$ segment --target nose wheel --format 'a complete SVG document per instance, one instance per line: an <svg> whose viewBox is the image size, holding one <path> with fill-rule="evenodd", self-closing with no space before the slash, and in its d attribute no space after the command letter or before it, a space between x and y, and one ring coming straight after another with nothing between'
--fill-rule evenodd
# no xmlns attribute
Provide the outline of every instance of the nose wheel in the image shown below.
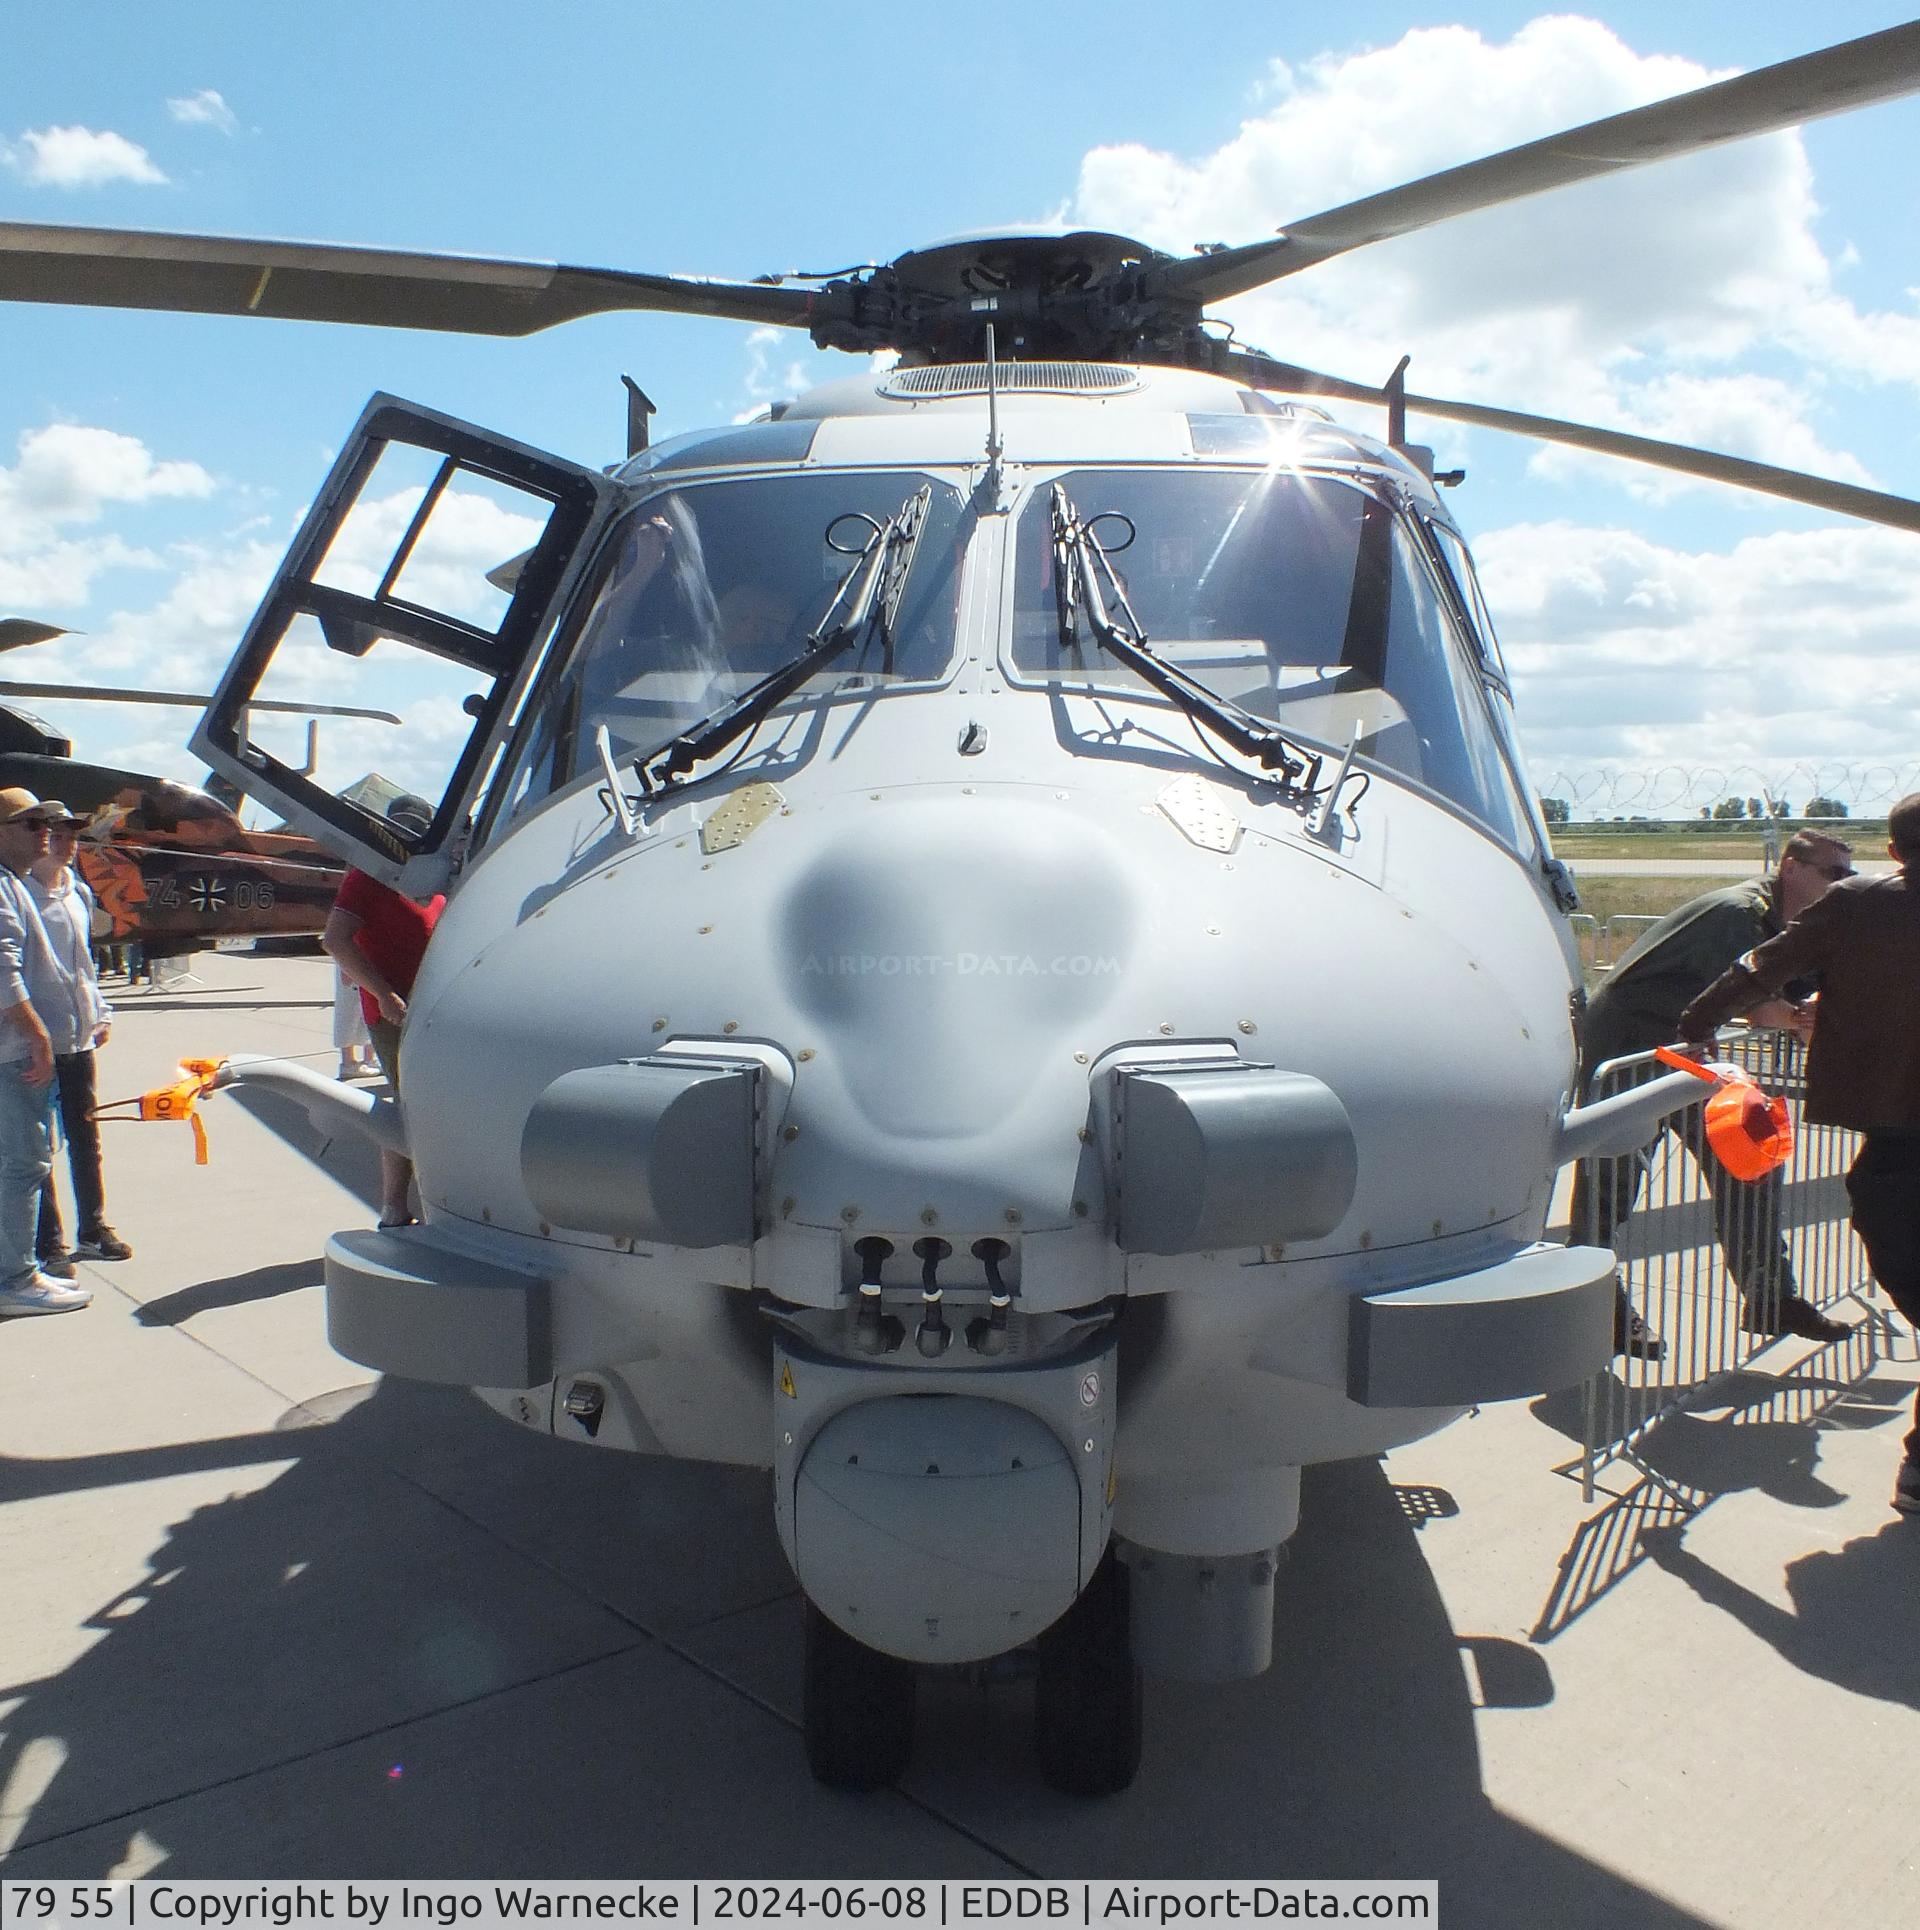
<svg viewBox="0 0 1920 1930"><path fill-rule="evenodd" d="M1131 1654L1127 1572L1110 1545L1091 1581L1070 1609L1039 1638L1035 1714L1035 1741L1040 1770L1048 1784L1066 1794L1087 1797L1117 1793L1131 1785L1140 1765L1143 1729L1143 1677Z"/></svg>
<svg viewBox="0 0 1920 1930"><path fill-rule="evenodd" d="M911 1663L869 1648L847 1634L808 1600L805 1604L803 1728L809 1767L816 1780L829 1787L865 1791L894 1784L904 1772L911 1757L914 1736L916 1677Z"/></svg>

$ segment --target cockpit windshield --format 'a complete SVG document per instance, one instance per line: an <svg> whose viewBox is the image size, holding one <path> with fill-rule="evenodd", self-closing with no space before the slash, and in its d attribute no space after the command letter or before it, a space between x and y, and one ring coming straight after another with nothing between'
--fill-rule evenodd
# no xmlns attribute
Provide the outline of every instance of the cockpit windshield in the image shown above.
<svg viewBox="0 0 1920 1930"><path fill-rule="evenodd" d="M545 705L520 792L537 794L594 765L596 728L604 726L618 761L656 750L689 726L715 715L763 678L801 656L858 559L861 541L927 488L927 512L891 625L873 627L862 645L823 667L805 690L870 689L942 678L954 657L959 566L967 535L962 500L953 488L910 473L838 473L685 484L648 497L615 528L560 682Z"/></svg>
<svg viewBox="0 0 1920 1930"><path fill-rule="evenodd" d="M1337 754L1359 730L1361 754L1438 792L1481 818L1514 845L1530 842L1526 815L1498 742L1480 669L1452 621L1410 521L1371 492L1339 479L1290 471L1116 470L1073 471L1058 479L1076 508L1106 546L1125 543L1110 559L1152 651L1244 709ZM1054 583L1050 490L1031 495L1019 523L1013 657L1016 673L1063 685L1142 690L1138 679L1083 634L1077 647L1063 642Z"/></svg>

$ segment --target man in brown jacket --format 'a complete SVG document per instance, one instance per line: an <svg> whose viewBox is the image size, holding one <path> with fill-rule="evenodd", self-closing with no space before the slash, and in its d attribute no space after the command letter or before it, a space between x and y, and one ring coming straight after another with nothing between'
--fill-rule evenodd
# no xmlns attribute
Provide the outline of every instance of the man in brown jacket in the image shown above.
<svg viewBox="0 0 1920 1930"><path fill-rule="evenodd" d="M1920 1329L1920 791L1902 798L1889 813L1890 852L1903 869L1889 877L1843 879L1781 932L1745 955L1689 1005L1679 1022L1683 1039L1707 1040L1718 1025L1769 996L1792 979L1813 972L1820 980L1807 1074L1806 1119L1861 1131L1864 1142L1847 1178L1853 1221L1876 1279L1908 1321ZM1920 1516L1920 1403L1918 1398L1892 1505L1901 1512Z"/></svg>

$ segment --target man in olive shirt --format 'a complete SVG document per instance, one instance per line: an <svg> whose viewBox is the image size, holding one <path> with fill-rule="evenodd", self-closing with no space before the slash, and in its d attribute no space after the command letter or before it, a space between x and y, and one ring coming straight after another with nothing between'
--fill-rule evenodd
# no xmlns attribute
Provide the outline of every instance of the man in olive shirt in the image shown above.
<svg viewBox="0 0 1920 1930"><path fill-rule="evenodd" d="M1863 1242L1873 1274L1906 1319L1920 1328L1920 792L1903 797L1889 813L1890 853L1903 869L1889 877L1847 880L1801 912L1786 929L1737 960L1681 1015L1681 1037L1702 1038L1733 1014L1750 1010L1797 976L1817 972L1819 984L1807 1077L1806 1119L1861 1131L1863 1144L1847 1178L1854 1228ZM1920 1515L1920 1402L1916 1396L1915 1425L1907 1437L1892 1505L1903 1513Z"/></svg>
<svg viewBox="0 0 1920 1930"><path fill-rule="evenodd" d="M1852 870L1848 845L1831 835L1803 830L1789 840L1775 875L1706 892L1652 926L1612 971L1592 999L1582 1024L1582 1097L1605 1096L1590 1091L1597 1071L1616 1058L1648 1052L1682 1037L1681 1013L1736 960L1778 933ZM1781 1226L1782 1181L1777 1172L1751 1184L1734 1179L1706 1147L1701 1110L1696 1106L1663 1122L1691 1151L1709 1186L1717 1237L1743 1301L1743 1329L1832 1341L1847 1331L1799 1296ZM1575 1179L1570 1217L1573 1238L1607 1246L1639 1196L1651 1159L1652 1144L1625 1158L1581 1163ZM1665 1346L1628 1306L1623 1289L1616 1313L1615 1350L1648 1359L1661 1359ZM1777 997L1755 1005L1749 1016L1754 1024L1803 1032L1807 1023L1798 1004Z"/></svg>

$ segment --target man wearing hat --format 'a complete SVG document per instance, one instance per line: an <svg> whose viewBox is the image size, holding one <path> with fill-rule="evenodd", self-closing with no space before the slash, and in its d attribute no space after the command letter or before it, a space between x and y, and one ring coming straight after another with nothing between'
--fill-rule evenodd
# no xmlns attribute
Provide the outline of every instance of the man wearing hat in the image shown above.
<svg viewBox="0 0 1920 1930"><path fill-rule="evenodd" d="M75 846L84 822L58 801L46 801L47 850L25 877L55 956L72 981L77 1020L71 1038L54 1038L57 1103L66 1144L77 1218L77 1244L71 1256L67 1250L52 1176L42 1191L37 1240L40 1270L56 1278L73 1279L75 1258L114 1261L129 1259L133 1250L106 1220L99 1125L93 1116L98 1101L94 1054L110 1034L111 1010L100 991L92 951L93 895L74 867Z"/></svg>
<svg viewBox="0 0 1920 1930"><path fill-rule="evenodd" d="M72 979L54 951L24 875L47 850L47 807L30 790L11 786L0 790L0 1318L66 1312L87 1306L92 1296L87 1288L44 1275L35 1261L40 1192L51 1169L56 1041L76 1036L81 1014Z"/></svg>

